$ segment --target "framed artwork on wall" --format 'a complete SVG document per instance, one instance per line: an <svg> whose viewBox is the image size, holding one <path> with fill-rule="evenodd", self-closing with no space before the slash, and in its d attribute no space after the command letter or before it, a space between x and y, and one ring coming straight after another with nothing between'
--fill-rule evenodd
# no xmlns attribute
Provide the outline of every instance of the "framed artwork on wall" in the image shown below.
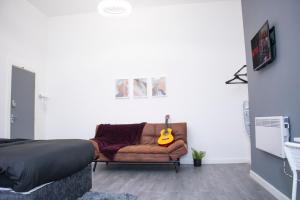
<svg viewBox="0 0 300 200"><path fill-rule="evenodd" d="M147 97L147 78L138 78L133 80L133 93L134 97L140 98L138 97L145 98Z"/></svg>
<svg viewBox="0 0 300 200"><path fill-rule="evenodd" d="M129 98L129 80L127 79L117 79L115 83L116 84L115 87L115 98L118 99Z"/></svg>
<svg viewBox="0 0 300 200"><path fill-rule="evenodd" d="M152 96L155 97L165 97L167 95L166 86L166 77L160 77L156 78L152 78Z"/></svg>

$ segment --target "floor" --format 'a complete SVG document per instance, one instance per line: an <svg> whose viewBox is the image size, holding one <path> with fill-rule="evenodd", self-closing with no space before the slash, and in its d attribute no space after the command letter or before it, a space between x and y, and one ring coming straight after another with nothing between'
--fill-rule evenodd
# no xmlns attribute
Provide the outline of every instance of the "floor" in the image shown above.
<svg viewBox="0 0 300 200"><path fill-rule="evenodd" d="M233 164L211 165L204 165L199 168L195 168L191 165L182 165L177 174L172 166L138 165L123 165L111 164L108 166L99 163L96 170L93 174L93 191L114 192L120 193L124 192L133 194L139 197L138 200L275 200L275 198L259 185L250 178L249 173L249 164Z"/></svg>

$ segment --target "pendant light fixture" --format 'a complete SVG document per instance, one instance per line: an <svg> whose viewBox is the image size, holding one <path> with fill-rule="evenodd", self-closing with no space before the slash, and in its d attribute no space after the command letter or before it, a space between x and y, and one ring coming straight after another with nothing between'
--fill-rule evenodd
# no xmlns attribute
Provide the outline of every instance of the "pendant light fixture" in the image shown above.
<svg viewBox="0 0 300 200"><path fill-rule="evenodd" d="M101 0L101 1L98 6L98 11L102 16L109 17L118 17L127 16L131 14L132 8L131 4L128 1L124 0Z"/></svg>

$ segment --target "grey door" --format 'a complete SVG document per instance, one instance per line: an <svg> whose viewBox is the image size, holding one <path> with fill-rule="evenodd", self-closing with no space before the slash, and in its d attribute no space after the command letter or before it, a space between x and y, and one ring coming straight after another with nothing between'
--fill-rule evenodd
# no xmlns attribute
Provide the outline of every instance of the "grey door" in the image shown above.
<svg viewBox="0 0 300 200"><path fill-rule="evenodd" d="M12 69L11 95L11 138L13 139L17 138L34 139L34 114L35 108L34 110L35 100L35 74L31 72L24 69L13 66Z"/></svg>

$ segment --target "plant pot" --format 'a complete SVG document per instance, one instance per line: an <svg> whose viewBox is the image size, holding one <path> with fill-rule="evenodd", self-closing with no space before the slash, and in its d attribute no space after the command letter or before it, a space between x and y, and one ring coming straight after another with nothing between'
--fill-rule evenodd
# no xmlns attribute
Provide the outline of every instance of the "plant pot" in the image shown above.
<svg viewBox="0 0 300 200"><path fill-rule="evenodd" d="M194 159L194 167L200 167L202 164L202 159L198 160Z"/></svg>

